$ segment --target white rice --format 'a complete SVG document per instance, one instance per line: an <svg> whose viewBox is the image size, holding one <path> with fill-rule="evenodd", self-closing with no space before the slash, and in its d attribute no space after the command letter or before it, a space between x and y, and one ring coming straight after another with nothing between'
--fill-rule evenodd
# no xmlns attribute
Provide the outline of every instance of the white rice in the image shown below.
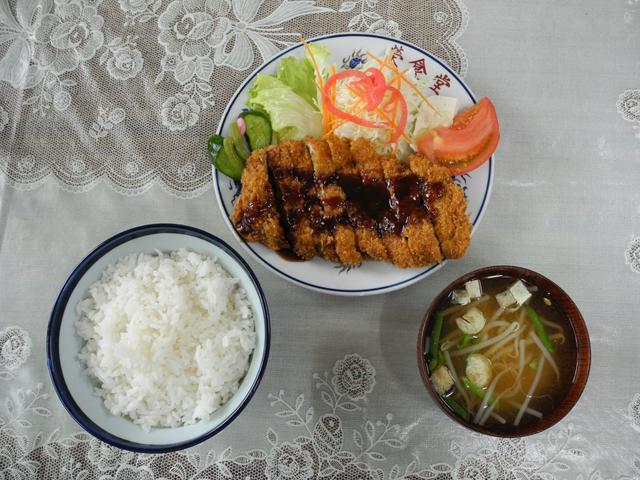
<svg viewBox="0 0 640 480"><path fill-rule="evenodd" d="M96 391L112 414L127 417L147 430L153 427L175 427L206 419L235 393L248 368L251 354L255 345L254 320L250 304L237 279L233 278L214 259L181 249L168 253L130 255L107 267L100 279L89 288L89 296L78 304L77 332L86 342L82 348L79 357L88 374L100 385Z"/></svg>

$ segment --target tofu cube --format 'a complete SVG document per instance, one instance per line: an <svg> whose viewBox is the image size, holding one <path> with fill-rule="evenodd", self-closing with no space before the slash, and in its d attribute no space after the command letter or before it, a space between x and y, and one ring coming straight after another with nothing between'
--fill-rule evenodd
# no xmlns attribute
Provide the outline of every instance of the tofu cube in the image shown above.
<svg viewBox="0 0 640 480"><path fill-rule="evenodd" d="M516 303L516 300L510 290L505 291L497 294L496 299L501 308L505 309Z"/></svg>
<svg viewBox="0 0 640 480"><path fill-rule="evenodd" d="M462 305L466 305L470 303L471 299L467 291L465 290L454 290L452 293L452 303Z"/></svg>
<svg viewBox="0 0 640 480"><path fill-rule="evenodd" d="M522 281L519 280L511 286L509 290L514 298L518 305L522 305L531 297L531 293L527 288Z"/></svg>
<svg viewBox="0 0 640 480"><path fill-rule="evenodd" d="M465 289L471 299L476 299L481 297L482 293L481 285L479 280L473 280L465 283Z"/></svg>

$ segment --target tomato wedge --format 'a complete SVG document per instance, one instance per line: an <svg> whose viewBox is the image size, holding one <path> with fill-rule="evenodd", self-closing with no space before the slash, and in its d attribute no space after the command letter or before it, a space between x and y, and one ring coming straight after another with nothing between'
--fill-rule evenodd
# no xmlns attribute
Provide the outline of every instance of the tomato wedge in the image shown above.
<svg viewBox="0 0 640 480"><path fill-rule="evenodd" d="M453 176L466 173L479 167L489 159L496 149L500 138L499 125L496 112L492 102L485 96L474 106L457 115L450 127L438 127L425 133L415 140L418 151L431 161L448 167Z"/></svg>

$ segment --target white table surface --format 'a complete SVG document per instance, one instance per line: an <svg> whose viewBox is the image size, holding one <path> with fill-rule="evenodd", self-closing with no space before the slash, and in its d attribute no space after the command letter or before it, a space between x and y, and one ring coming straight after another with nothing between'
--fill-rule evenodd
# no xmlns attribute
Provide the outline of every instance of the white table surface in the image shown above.
<svg viewBox="0 0 640 480"><path fill-rule="evenodd" d="M228 467L234 476L286 478L276 467L287 447L300 468L297 479L313 478L318 474L300 449L287 444L299 435L312 435L303 427L289 427L268 395L283 392L283 399L293 404L298 396L315 409L310 432L321 415L331 413L316 387L315 373L332 372L335 363L348 355L374 372L375 385L356 402L360 410L335 412L343 433L343 450L359 455L353 431L366 432L369 420L379 435L389 413L400 443L372 447L380 456L362 457L370 470L337 472L334 478L374 478L381 473L391 479L397 463L400 478L499 479L640 478L640 370L638 366L640 276L625 259L625 250L640 233L640 123L626 122L616 108L617 97L627 90L640 89L640 1L536 1L530 2L465 0L470 14L468 28L458 40L469 62L465 80L474 91L492 98L500 115L502 139L497 155L496 178L488 209L465 258L451 262L433 276L401 291L368 298L337 298L311 292L285 282L248 258L269 300L272 322L272 347L266 374L255 396L241 416L217 436L190 451L152 458L115 451L83 435L57 399L47 374L44 338L51 307L67 275L89 250L118 231L146 223L173 222L199 227L236 244L222 219L210 186L194 199L178 199L157 185L136 196L121 195L102 182L84 193L68 193L52 180L26 191L4 182L0 188L0 338L11 326L19 326L31 340L30 353L7 380L0 380L0 440L0 478L10 478L10 471L28 459L39 462L34 478L74 478L85 469L87 478L142 479L220 477ZM430 300L454 278L473 269L494 264L512 264L534 269L553 279L571 295L584 315L592 341L592 368L587 388L574 410L552 430L523 440L498 440L472 434L443 415L421 384L416 364L415 346L421 318ZM210 450L217 452L212 466L193 467L196 453L204 460ZM38 389L43 395L31 405L28 391L22 413L19 392ZM241 456L254 449L260 450L248 467L240 467ZM48 447L32 447L39 431ZM52 415L39 417L32 408L43 406ZM227 447L233 448L227 459L219 457ZM403 2L392 2L391 8L401 9ZM8 145L0 132L0 147ZM8 403L18 404L10 413Z"/></svg>

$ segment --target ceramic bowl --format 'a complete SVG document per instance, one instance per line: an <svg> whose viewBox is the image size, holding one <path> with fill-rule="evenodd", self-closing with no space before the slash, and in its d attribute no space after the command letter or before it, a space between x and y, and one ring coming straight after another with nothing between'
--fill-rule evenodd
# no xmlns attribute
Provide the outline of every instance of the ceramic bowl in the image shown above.
<svg viewBox="0 0 640 480"><path fill-rule="evenodd" d="M419 332L417 354L420 373L423 383L435 401L445 414L461 425L484 434L501 437L520 437L538 433L554 425L567 415L576 404L584 389L589 375L591 355L590 342L586 326L579 309L566 292L551 280L536 272L516 266L492 266L479 269L466 274L455 280L443 290L432 302L425 315ZM463 287L466 282L473 279L491 277L491 276L502 275L521 279L548 293L549 300L565 315L571 330L565 333L573 336L576 348L572 367L573 375L565 380L571 382L567 393L552 412L534 423L517 427L494 429L488 426L481 426L464 420L453 412L436 392L432 384L426 358L427 347L426 343L430 334L436 310L452 291Z"/></svg>
<svg viewBox="0 0 640 480"><path fill-rule="evenodd" d="M187 226L168 224L156 224L137 227L120 233L103 242L84 258L67 279L54 305L47 332L47 354L49 371L57 394L70 415L89 433L101 440L119 448L146 453L168 452L193 446L215 435L237 417L248 403L256 390L265 371L270 345L270 322L267 304L260 285L247 263L227 244L209 233ZM90 285L97 281L105 268L119 259L132 253L153 253L157 250L172 251L182 248L215 258L234 277L239 279L252 306L255 320L256 344L248 370L237 391L230 400L212 414L208 420L176 428L155 428L147 432L127 418L112 415L104 406L102 399L94 393L96 386L85 373L77 356L84 342L76 333L74 325L78 318L76 307L79 301L86 297Z"/></svg>

